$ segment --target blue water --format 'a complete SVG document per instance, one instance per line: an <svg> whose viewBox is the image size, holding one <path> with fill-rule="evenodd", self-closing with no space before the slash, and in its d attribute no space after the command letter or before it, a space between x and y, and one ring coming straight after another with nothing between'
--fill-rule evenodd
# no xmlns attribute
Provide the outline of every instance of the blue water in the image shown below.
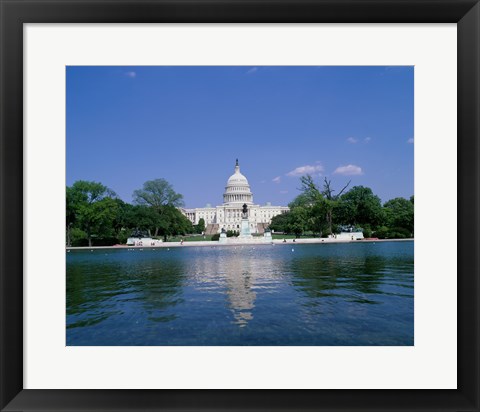
<svg viewBox="0 0 480 412"><path fill-rule="evenodd" d="M125 250L73 250L67 254L66 333L67 345L194 345L295 345L414 345L414 243L409 241L337 244L188 247Z"/></svg>

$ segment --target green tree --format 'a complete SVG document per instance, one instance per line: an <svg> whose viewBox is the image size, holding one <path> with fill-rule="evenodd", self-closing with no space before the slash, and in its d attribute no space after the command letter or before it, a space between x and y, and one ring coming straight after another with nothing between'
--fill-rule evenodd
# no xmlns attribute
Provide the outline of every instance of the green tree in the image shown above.
<svg viewBox="0 0 480 412"><path fill-rule="evenodd" d="M183 198L181 194L175 192L171 184L164 179L161 178L145 182L142 189L135 190L133 194L134 202L140 205L146 205L150 206L159 212L161 212L164 206L171 206L180 207L184 205Z"/></svg>
<svg viewBox="0 0 480 412"><path fill-rule="evenodd" d="M320 236L322 236L327 233L332 233L332 226L329 222L328 218L329 208L329 202L325 199L321 198L310 208L307 229Z"/></svg>
<svg viewBox="0 0 480 412"><path fill-rule="evenodd" d="M164 206L161 217L160 221L159 230L159 234L163 236L165 241L167 240L168 236L186 235L188 233L192 233L193 227L191 223L176 207L170 206Z"/></svg>
<svg viewBox="0 0 480 412"><path fill-rule="evenodd" d="M384 219L384 215L380 199L378 196L374 195L370 188L361 186L355 186L340 197L340 202L336 210L336 216L340 224L349 224L359 226L363 224L368 224L373 228L381 225Z"/></svg>
<svg viewBox="0 0 480 412"><path fill-rule="evenodd" d="M92 237L107 237L113 235L113 222L116 217L118 206L114 198L116 196L113 191L100 183L88 181L77 181L69 188L67 188L67 225L74 225L85 233L88 240L88 245L92 247ZM67 245L70 240L67 235Z"/></svg>
<svg viewBox="0 0 480 412"><path fill-rule="evenodd" d="M286 212L288 213L282 213L273 217L271 220L270 227L273 231L278 232L284 232L284 233L288 232L288 226L289 216L291 212Z"/></svg>
<svg viewBox="0 0 480 412"><path fill-rule="evenodd" d="M301 184L301 188L302 194L296 198L303 199L303 204L301 203L298 205L303 206L313 206L318 200L322 198L322 194L318 187L314 182L312 176L308 174L300 178Z"/></svg>
<svg viewBox="0 0 480 412"><path fill-rule="evenodd" d="M315 201L310 193L301 193L295 197L288 205L289 208L292 209L296 207L309 207L314 205Z"/></svg>
<svg viewBox="0 0 480 412"><path fill-rule="evenodd" d="M149 236L152 236L152 232L160 225L161 217L153 208L147 206L141 205L128 205L128 207L124 209L123 222L123 227L127 228L131 231L136 230L142 232L147 232Z"/></svg>
<svg viewBox="0 0 480 412"><path fill-rule="evenodd" d="M142 189L135 190L133 194L134 203L138 205L148 206L152 208L160 217L155 228L154 236L161 234L166 238L170 232L171 222L168 220L177 216L171 213L171 208L180 207L184 205L183 198L181 194L175 192L171 184L164 179L159 179L145 182Z"/></svg>
<svg viewBox="0 0 480 412"><path fill-rule="evenodd" d="M112 223L112 227L118 240L124 237L126 231L127 231L128 227L126 224L125 219L132 205L129 204L118 198L113 198L117 205L117 210L116 215ZM119 242L122 243L124 242Z"/></svg>
<svg viewBox="0 0 480 412"><path fill-rule="evenodd" d="M291 210L288 217L287 230L288 233L294 233L298 237L307 229L308 225L309 212L307 208L299 206Z"/></svg>
<svg viewBox="0 0 480 412"><path fill-rule="evenodd" d="M72 230L76 222L77 212L75 207L76 201L76 194L72 187L66 187L66 243L70 248L72 241Z"/></svg>
<svg viewBox="0 0 480 412"><path fill-rule="evenodd" d="M338 203L339 198L349 185L350 181L336 194L334 194L335 190L331 187L331 181L325 179L321 190L310 175L301 176L302 194L296 198L294 206L310 206L310 211L307 225L308 229L321 235L326 231L332 235L334 225L333 212Z"/></svg>
<svg viewBox="0 0 480 412"><path fill-rule="evenodd" d="M325 177L324 181L324 185L323 189L322 194L324 198L326 217L328 229L330 236L333 232L333 213L335 209L338 205L339 199L342 194L347 188L350 184L350 180L338 193L334 195L335 190L331 186L331 182Z"/></svg>
<svg viewBox="0 0 480 412"><path fill-rule="evenodd" d="M205 222L204 218L200 218L198 224L196 226L196 232L199 233L203 233L205 231L206 225L205 227Z"/></svg>
<svg viewBox="0 0 480 412"><path fill-rule="evenodd" d="M386 225L390 228L400 228L406 230L412 237L414 230L414 205L412 201L402 198L395 198L388 201L384 204L384 209L386 221ZM406 233L401 230L397 230L397 233Z"/></svg>

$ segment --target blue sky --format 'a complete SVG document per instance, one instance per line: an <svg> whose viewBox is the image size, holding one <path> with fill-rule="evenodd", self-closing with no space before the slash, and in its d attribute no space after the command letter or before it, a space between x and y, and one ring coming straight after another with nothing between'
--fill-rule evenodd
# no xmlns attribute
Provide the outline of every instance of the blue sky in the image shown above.
<svg viewBox="0 0 480 412"><path fill-rule="evenodd" d="M300 175L309 172L319 184L327 177L338 190L346 184L368 186L384 201L397 197L410 197L414 192L414 116L414 67L318 67L292 66L165 67L75 66L67 68L67 186L78 180L98 181L114 190L124 201L131 202L133 190L140 188L146 180L165 178L183 196L187 207L200 207L221 204L224 187L238 157L242 172L248 179L257 204L287 205L299 193Z"/></svg>

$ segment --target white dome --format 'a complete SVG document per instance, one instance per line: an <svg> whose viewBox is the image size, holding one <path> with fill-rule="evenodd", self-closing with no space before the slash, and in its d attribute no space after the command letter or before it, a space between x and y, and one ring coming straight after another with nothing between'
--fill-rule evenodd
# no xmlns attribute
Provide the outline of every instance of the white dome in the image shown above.
<svg viewBox="0 0 480 412"><path fill-rule="evenodd" d="M245 186L249 186L247 178L242 174L240 173L238 165L237 167L236 165L235 172L232 176L230 176L227 182L227 187L230 186L240 186L238 185Z"/></svg>
<svg viewBox="0 0 480 412"><path fill-rule="evenodd" d="M224 199L224 204L245 204L253 204L253 196L250 190L250 187L247 179L244 175L240 173L240 168L237 160L234 174L229 177L227 184L225 188Z"/></svg>

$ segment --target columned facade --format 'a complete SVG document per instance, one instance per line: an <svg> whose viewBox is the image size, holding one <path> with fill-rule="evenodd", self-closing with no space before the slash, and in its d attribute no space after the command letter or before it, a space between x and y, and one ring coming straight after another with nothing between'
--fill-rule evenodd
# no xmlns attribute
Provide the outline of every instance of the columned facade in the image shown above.
<svg viewBox="0 0 480 412"><path fill-rule="evenodd" d="M208 230L219 233L222 229L239 231L242 218L242 205L247 203L248 209L250 229L251 233L262 233L264 228L270 224L273 217L279 214L288 212L290 208L283 206L273 206L269 203L261 206L253 203L253 196L247 178L241 173L239 164L237 159L234 174L228 179L223 196L223 204L215 207L208 206L204 208L182 209L183 214L194 224L198 224L199 220L203 218Z"/></svg>
<svg viewBox="0 0 480 412"><path fill-rule="evenodd" d="M240 173L240 167L237 159L235 167L234 174L228 179L227 183L223 197L224 205L233 205L237 203L240 203L249 205L253 204L253 195L251 191L247 180L245 176Z"/></svg>

